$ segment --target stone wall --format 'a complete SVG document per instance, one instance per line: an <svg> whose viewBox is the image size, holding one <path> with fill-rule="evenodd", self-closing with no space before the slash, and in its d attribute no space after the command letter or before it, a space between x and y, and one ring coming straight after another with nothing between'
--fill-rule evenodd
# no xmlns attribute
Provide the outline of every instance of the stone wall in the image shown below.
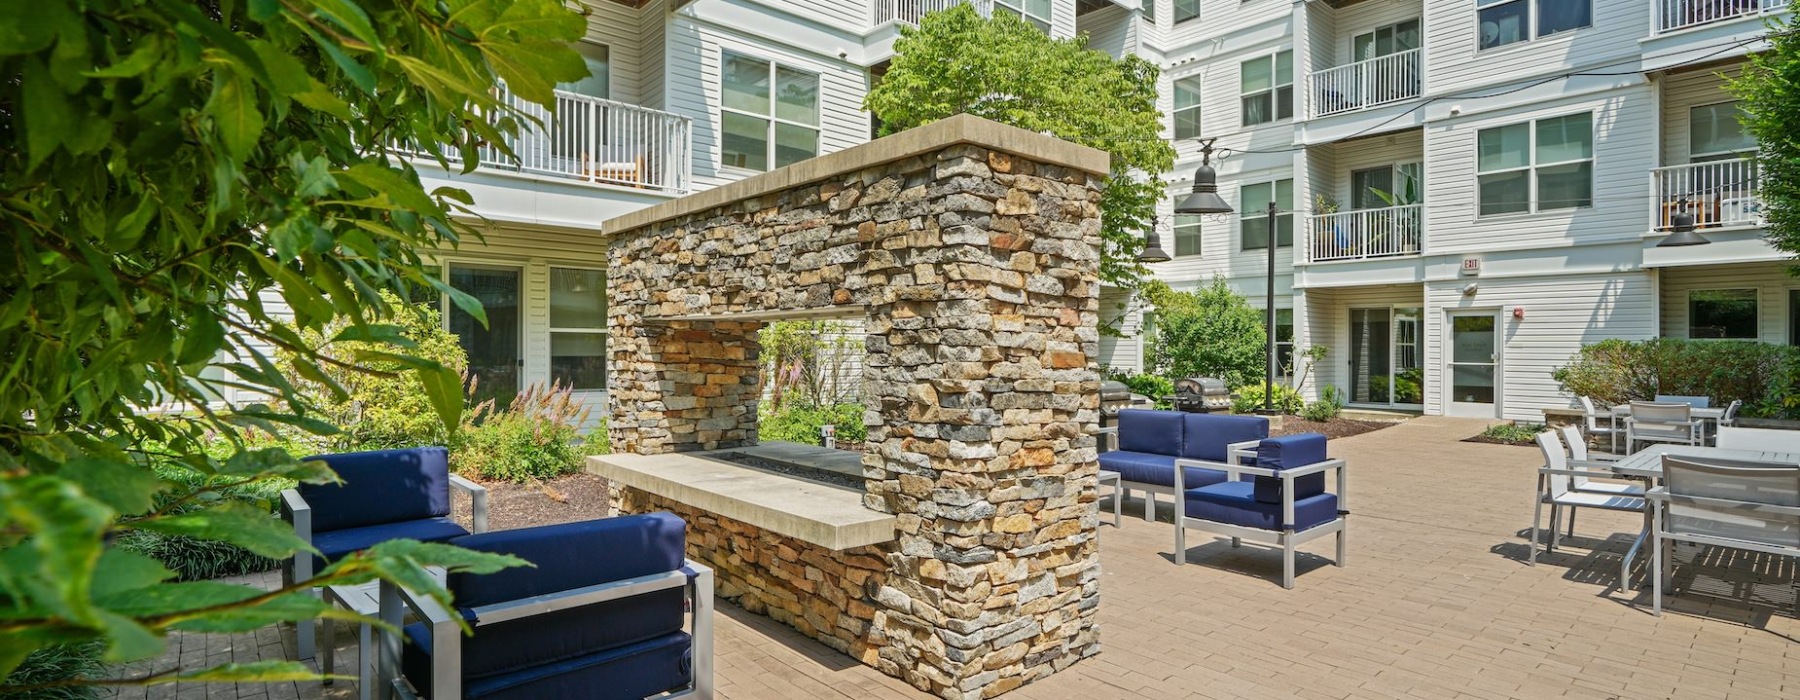
<svg viewBox="0 0 1800 700"><path fill-rule="evenodd" d="M796 627L943 698L990 697L1052 673L1098 650L1097 474L1099 193L1105 154L971 117L957 117L608 222L612 430L614 449L647 454L731 446L754 440L755 324L787 314L852 314L866 316L864 504L898 518L897 540L880 551L883 573L864 582L858 598L846 590L840 621L853 603L873 609L862 636L839 637L858 627L808 621L806 603L782 613ZM770 535L752 536L690 510L694 540L730 544L699 559L737 558L738 567L722 566L720 581L751 601L787 602L793 564L820 571L875 553L820 553ZM651 504L644 494L623 499L628 510Z"/></svg>

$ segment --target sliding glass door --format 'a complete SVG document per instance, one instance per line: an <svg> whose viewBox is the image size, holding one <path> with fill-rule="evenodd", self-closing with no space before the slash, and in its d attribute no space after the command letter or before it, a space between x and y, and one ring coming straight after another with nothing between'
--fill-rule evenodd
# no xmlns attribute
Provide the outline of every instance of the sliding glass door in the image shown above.
<svg viewBox="0 0 1800 700"><path fill-rule="evenodd" d="M1359 308L1350 310L1350 335L1348 349L1350 375L1349 402L1361 404L1415 406L1422 404L1423 390L1423 341L1420 309L1411 307L1397 308Z"/></svg>
<svg viewBox="0 0 1800 700"><path fill-rule="evenodd" d="M476 385L469 398L472 405L492 399L497 408L505 409L519 392L523 367L522 340L521 270L514 267L464 265L452 264L449 270L449 283L457 289L473 296L481 302L487 318L485 327L474 317L451 304L446 314L450 331L457 336L467 355L470 378Z"/></svg>

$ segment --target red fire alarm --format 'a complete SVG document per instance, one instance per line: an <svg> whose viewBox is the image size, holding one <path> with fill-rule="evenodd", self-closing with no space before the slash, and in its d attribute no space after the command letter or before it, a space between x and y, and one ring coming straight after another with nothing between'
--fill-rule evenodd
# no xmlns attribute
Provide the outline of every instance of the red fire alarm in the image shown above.
<svg viewBox="0 0 1800 700"><path fill-rule="evenodd" d="M1516 320L1522 320L1525 316L1525 309L1521 306L1515 306L1512 310L1512 317Z"/></svg>

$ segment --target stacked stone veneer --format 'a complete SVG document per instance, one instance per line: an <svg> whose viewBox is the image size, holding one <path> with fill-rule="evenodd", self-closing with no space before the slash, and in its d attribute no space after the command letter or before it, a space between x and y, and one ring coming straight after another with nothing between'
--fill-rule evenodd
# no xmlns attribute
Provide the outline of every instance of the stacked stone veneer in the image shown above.
<svg viewBox="0 0 1800 700"><path fill-rule="evenodd" d="M615 501L627 513L668 508L689 519L691 555L718 568L721 592L884 671L945 698L991 697L1065 667L1099 650L1095 620L1098 597L1096 463L1099 193L1104 154L970 117L959 117L700 195L690 204L610 223L611 434L615 450L647 454L727 447L755 441L756 329L759 313L834 310L866 317L864 503L899 520L895 542L839 552L710 515L636 489L622 488Z"/></svg>

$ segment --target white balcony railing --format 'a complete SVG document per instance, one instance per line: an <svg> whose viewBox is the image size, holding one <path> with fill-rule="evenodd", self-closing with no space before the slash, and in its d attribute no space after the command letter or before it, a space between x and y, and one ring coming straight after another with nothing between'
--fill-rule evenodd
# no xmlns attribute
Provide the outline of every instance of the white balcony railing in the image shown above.
<svg viewBox="0 0 1800 700"><path fill-rule="evenodd" d="M1757 226L1763 223L1762 204L1758 193L1758 169L1754 158L1733 159L1658 168L1651 170L1652 190L1655 195L1650 213L1652 230L1667 231L1671 229L1671 217L1684 207L1694 215L1697 228L1711 228L1741 226Z"/></svg>
<svg viewBox="0 0 1800 700"><path fill-rule="evenodd" d="M980 15L984 17L991 16L993 0L876 0L874 24L879 25L893 21L916 25L923 16L929 13L963 4L973 4Z"/></svg>
<svg viewBox="0 0 1800 700"><path fill-rule="evenodd" d="M640 106L556 90L554 112L518 97L503 85L496 88L502 101L539 121L540 125L523 121L518 132L506 140L517 158L516 162L494 146L481 147L479 154L483 169L519 172L679 194L688 193L692 186L692 131L690 118ZM451 161L459 160L452 151Z"/></svg>
<svg viewBox="0 0 1800 700"><path fill-rule="evenodd" d="M1775 12L1788 7L1788 0L1652 0L1652 22L1658 34L1710 23Z"/></svg>
<svg viewBox="0 0 1800 700"><path fill-rule="evenodd" d="M1420 97L1422 84L1422 49L1412 49L1315 72L1307 76L1310 87L1310 115L1317 118Z"/></svg>
<svg viewBox="0 0 1800 700"><path fill-rule="evenodd" d="M1366 259L1415 255L1420 254L1423 229L1422 203L1400 206L1310 216L1306 248L1307 260L1313 262Z"/></svg>

